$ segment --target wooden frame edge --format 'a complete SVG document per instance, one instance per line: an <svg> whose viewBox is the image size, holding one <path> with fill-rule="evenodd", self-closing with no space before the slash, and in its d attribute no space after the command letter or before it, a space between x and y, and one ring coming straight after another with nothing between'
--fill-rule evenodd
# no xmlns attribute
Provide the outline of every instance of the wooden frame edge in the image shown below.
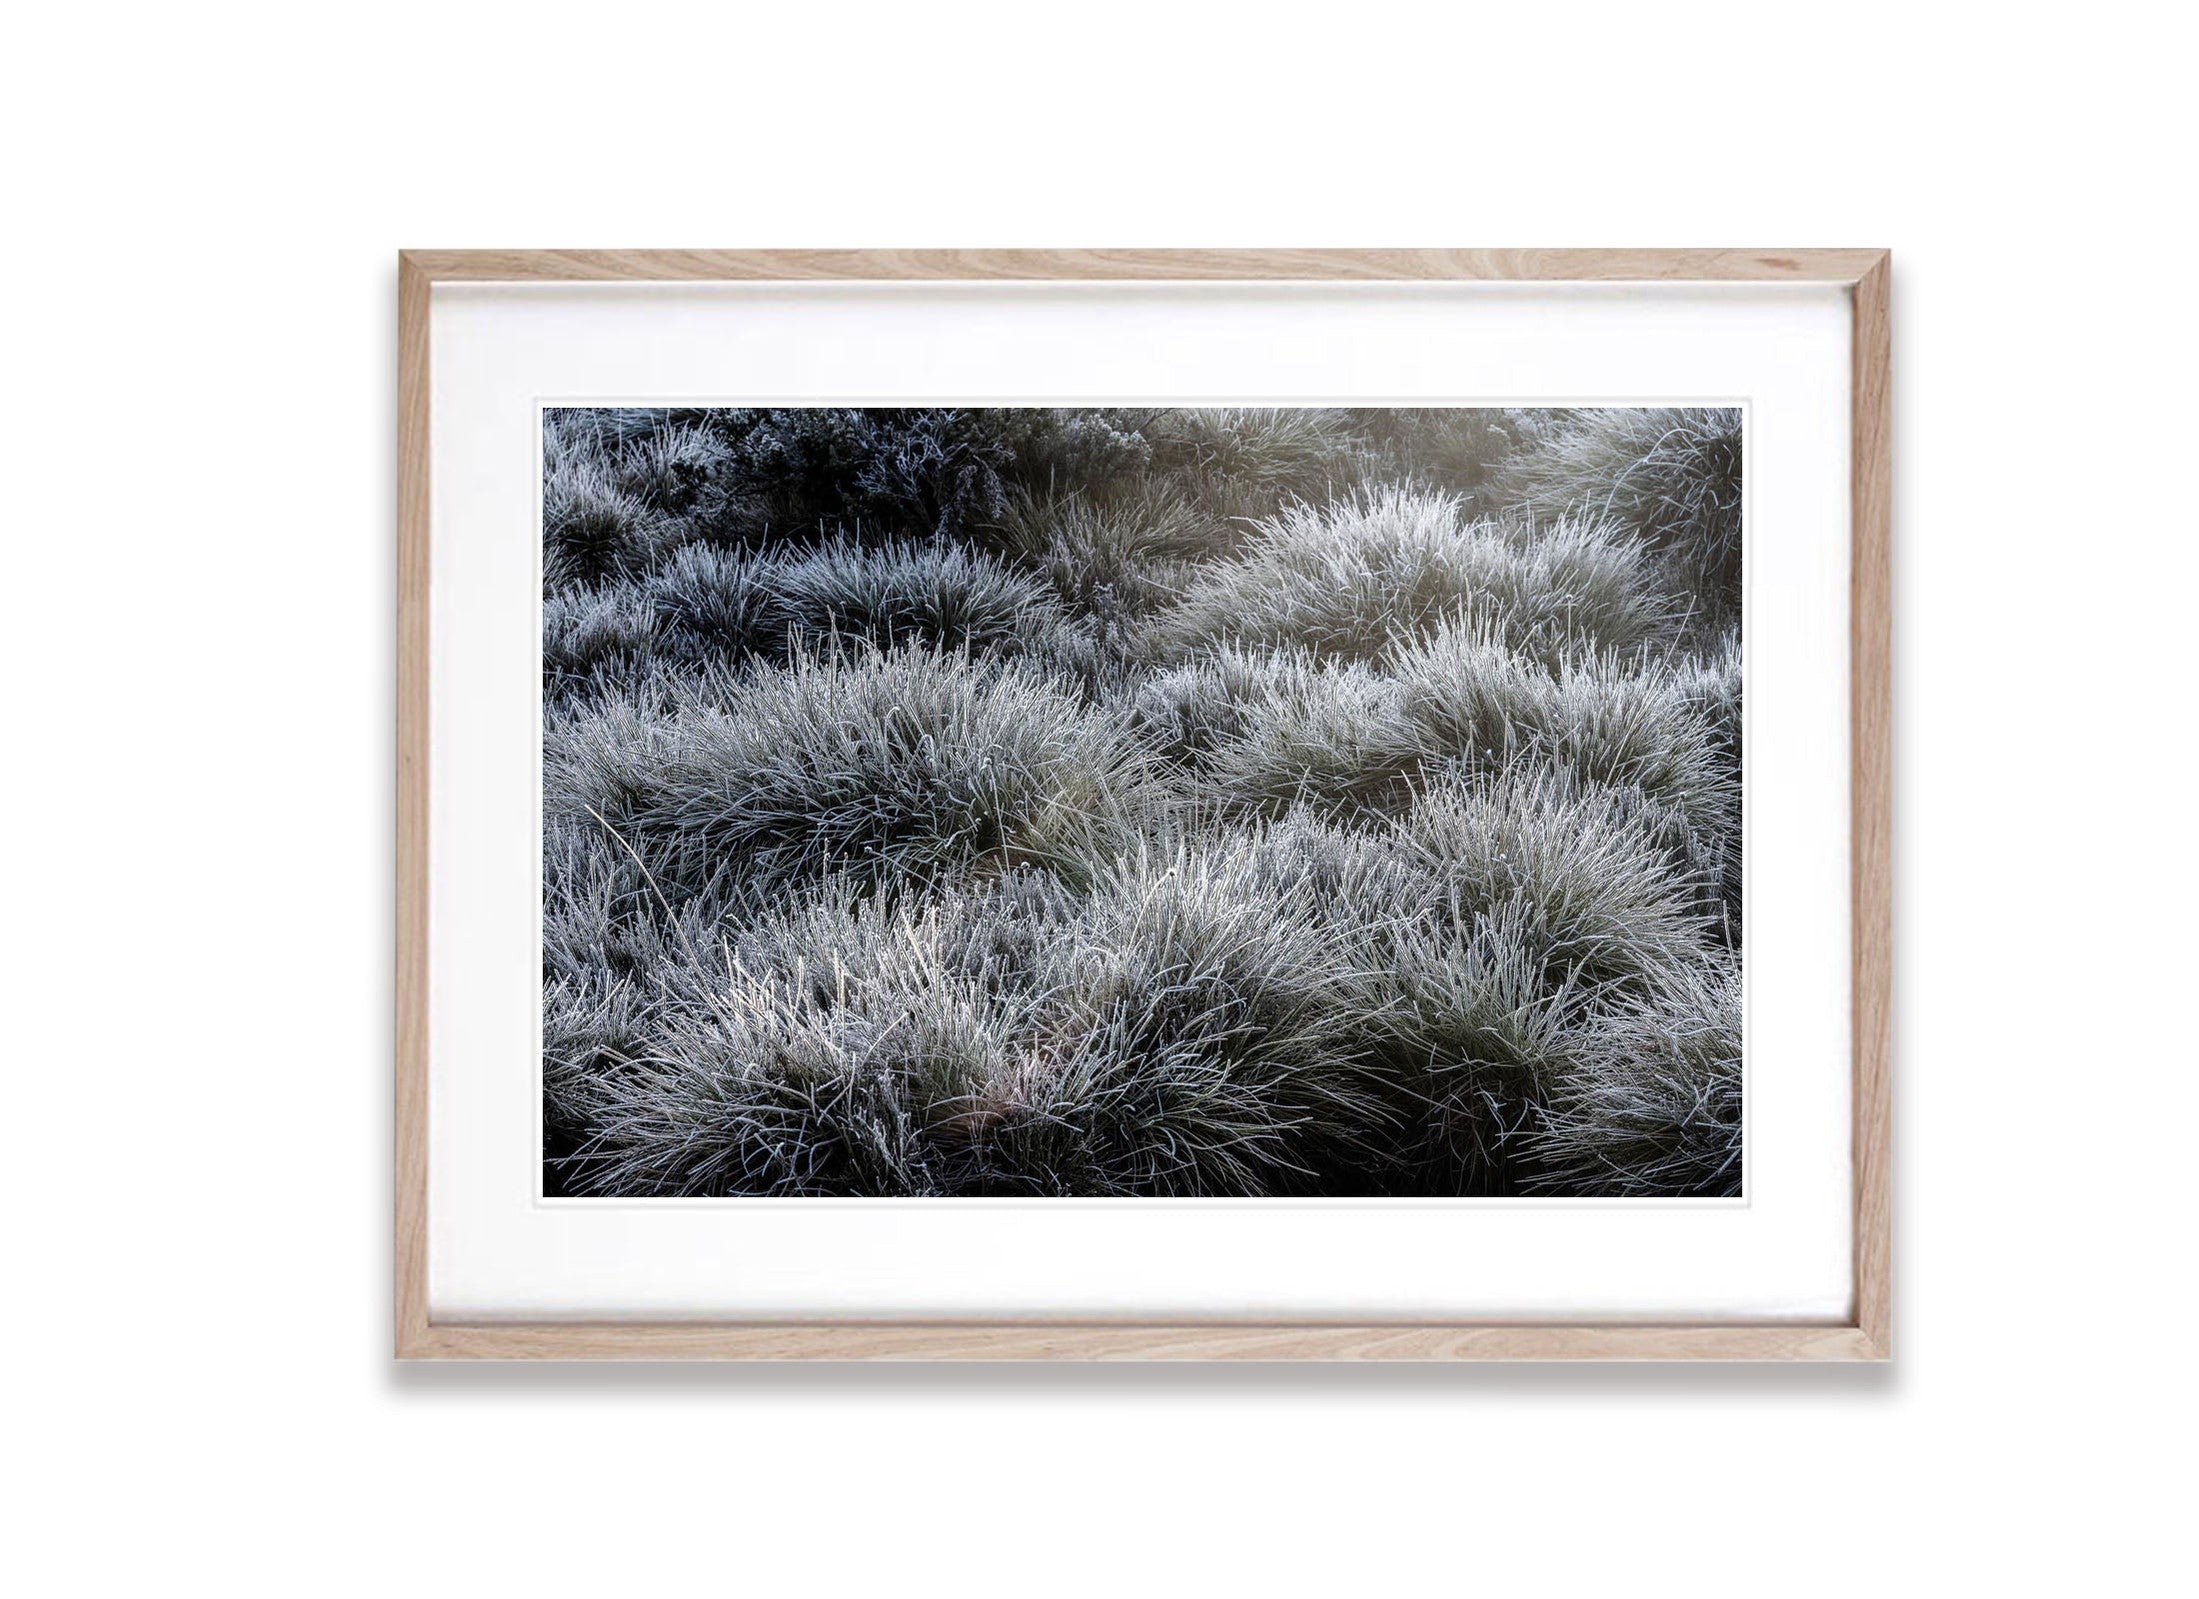
<svg viewBox="0 0 2199 1599"><path fill-rule="evenodd" d="M652 1360L699 1359L897 1361L1019 1361L1057 1359L1154 1362L1186 1360L1420 1362L1461 1360L1610 1361L1692 1360L1846 1362L1881 1358L1878 1347L1854 1325L1325 1324L1079 1323L1037 1321L997 1323L811 1323L485 1324L428 1327L402 1355L413 1359Z"/></svg>
<svg viewBox="0 0 2199 1599"><path fill-rule="evenodd" d="M399 257L397 624L396 869L394 1251L396 1350L401 1358L423 1351L433 1338L428 1312L428 925L430 845L428 804L430 547L429 320L430 274L408 254Z"/></svg>
<svg viewBox="0 0 2199 1599"><path fill-rule="evenodd" d="M1851 783L1853 1143L1855 1320L1875 1359L1890 1357L1891 1306L1890 1116L1892 821L1891 752L1891 398L1890 253L1880 250L1853 286L1851 501Z"/></svg>
<svg viewBox="0 0 2199 1599"><path fill-rule="evenodd" d="M1182 281L1718 281L1854 283L1884 252L1847 249L1393 249L1251 249L709 250L410 250L402 256L435 282L1032 280Z"/></svg>
<svg viewBox="0 0 2199 1599"><path fill-rule="evenodd" d="M1890 1063L1891 941L1890 253L1884 250L1570 250L400 251L399 258L394 1347L397 1359L1277 1360L1724 1360L1881 1361L1891 1358ZM1854 1253L1854 1319L1843 1324L1293 1324L985 1322L565 1323L437 1324L428 1317L428 823L430 547L429 300L436 282L963 280L1175 281L1784 281L1846 285L1853 301L1851 479L1851 844Z"/></svg>

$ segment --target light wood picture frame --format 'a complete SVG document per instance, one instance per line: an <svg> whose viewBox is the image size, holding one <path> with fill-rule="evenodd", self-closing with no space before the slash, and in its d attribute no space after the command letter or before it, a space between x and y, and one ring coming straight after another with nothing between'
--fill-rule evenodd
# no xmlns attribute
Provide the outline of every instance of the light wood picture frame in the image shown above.
<svg viewBox="0 0 2199 1599"><path fill-rule="evenodd" d="M1884 1360L1890 1355L1889 1042L1891 950L1889 253L1879 249L1721 250L1277 250L560 251L412 250L399 255L395 1177L395 1354L400 1358L632 1359L1269 1360ZM430 1318L429 1293L429 832L430 398L430 296L436 284L775 281L1370 282L1428 281L1797 283L1843 288L1852 308L1851 426L1850 726L1853 1302L1847 1317L1822 1323L1204 1322L874 1321L454 1323Z"/></svg>

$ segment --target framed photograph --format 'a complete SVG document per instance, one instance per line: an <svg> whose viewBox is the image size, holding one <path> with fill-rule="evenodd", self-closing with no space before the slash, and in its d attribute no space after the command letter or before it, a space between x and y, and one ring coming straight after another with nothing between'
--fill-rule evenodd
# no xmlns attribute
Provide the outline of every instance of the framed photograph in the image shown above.
<svg viewBox="0 0 2199 1599"><path fill-rule="evenodd" d="M1888 1339L1889 631L1888 257L1881 251L1105 251L409 252L401 256L395 1347L404 1358L1885 1359Z"/></svg>

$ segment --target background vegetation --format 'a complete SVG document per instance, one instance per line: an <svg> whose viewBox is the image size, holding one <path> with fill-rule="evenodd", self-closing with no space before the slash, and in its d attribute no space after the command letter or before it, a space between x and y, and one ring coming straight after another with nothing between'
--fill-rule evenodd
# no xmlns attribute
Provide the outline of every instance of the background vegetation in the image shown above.
<svg viewBox="0 0 2199 1599"><path fill-rule="evenodd" d="M585 1195L1732 1194L1741 1185L1740 415L1724 410L584 410L546 417L544 1067L549 1191Z"/></svg>

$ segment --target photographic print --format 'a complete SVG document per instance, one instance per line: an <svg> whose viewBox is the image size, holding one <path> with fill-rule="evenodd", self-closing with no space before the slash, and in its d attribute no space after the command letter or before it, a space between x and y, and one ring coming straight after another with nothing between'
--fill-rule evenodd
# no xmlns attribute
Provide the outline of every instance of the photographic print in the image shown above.
<svg viewBox="0 0 2199 1599"><path fill-rule="evenodd" d="M556 1198L1729 1197L1742 1193L1742 412L1735 408L548 408L542 418L542 1191Z"/></svg>

